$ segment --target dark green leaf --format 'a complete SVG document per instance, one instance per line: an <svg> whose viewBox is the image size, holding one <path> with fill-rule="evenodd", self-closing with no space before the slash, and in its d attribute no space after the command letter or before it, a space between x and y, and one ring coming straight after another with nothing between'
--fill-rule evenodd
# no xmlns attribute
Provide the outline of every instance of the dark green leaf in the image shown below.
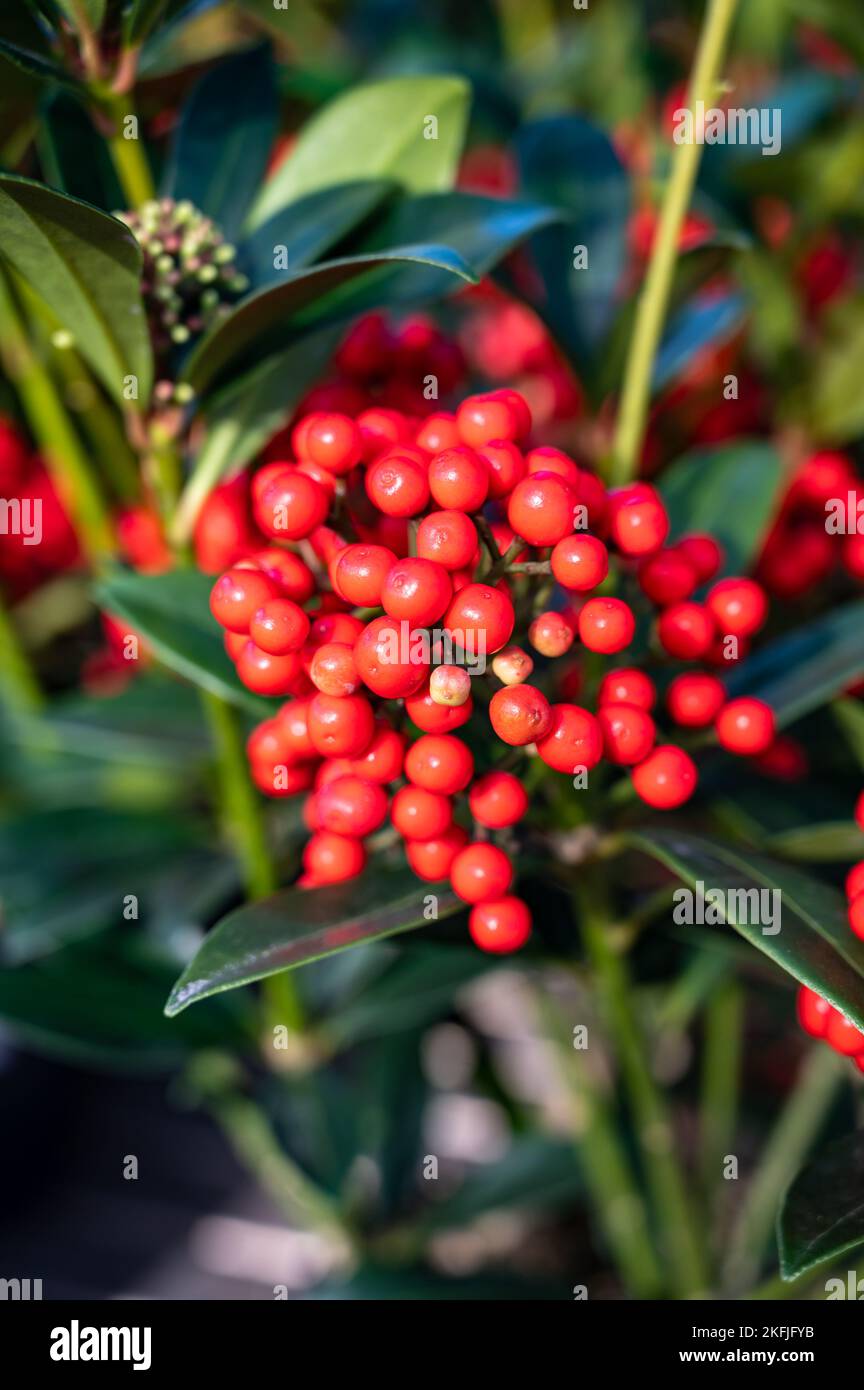
<svg viewBox="0 0 864 1390"><path fill-rule="evenodd" d="M4 57L28 74L40 79L56 82L83 91L83 85L70 73L50 58L6 40L0 38L0 56Z"/></svg>
<svg viewBox="0 0 864 1390"><path fill-rule="evenodd" d="M763 648L736 668L726 680L729 696L752 695L765 701L772 707L779 726L787 725L829 701L864 677L864 600L846 605L818 618L809 624Z"/></svg>
<svg viewBox="0 0 864 1390"><path fill-rule="evenodd" d="M56 0L57 4L64 13L73 28L80 31L80 20L82 16L92 31L99 31L104 18L106 6L106 0Z"/></svg>
<svg viewBox="0 0 864 1390"><path fill-rule="evenodd" d="M40 105L40 119L36 135L41 164L47 181L60 190L110 212L122 208L125 201L104 141L99 135L85 106L71 93L52 91L45 95Z"/></svg>
<svg viewBox="0 0 864 1390"><path fill-rule="evenodd" d="M713 291L696 294L673 316L667 327L657 355L652 380L654 391L660 391L691 365L697 354L710 347L726 341L742 324L747 306L742 295L731 291L720 295Z"/></svg>
<svg viewBox="0 0 864 1390"><path fill-rule="evenodd" d="M5 174L0 175L0 254L73 334L80 350L115 399L124 402L124 377L137 376L139 402L148 399L152 381L152 357L139 286L142 255L132 234L122 223L84 203L29 180Z"/></svg>
<svg viewBox="0 0 864 1390"><path fill-rule="evenodd" d="M754 440L738 440L716 448L686 454L674 461L663 473L659 486L670 515L670 539L674 541L686 533L710 531L725 548L724 574L742 574L749 569L777 510L783 487L783 469L777 452L770 444Z"/></svg>
<svg viewBox="0 0 864 1390"><path fill-rule="evenodd" d="M844 821L821 824L810 824L777 833L768 840L766 847L771 852L788 858L815 863L843 863L859 858L864 851L864 837L854 821L850 818Z"/></svg>
<svg viewBox="0 0 864 1390"><path fill-rule="evenodd" d="M241 244L239 265L256 287L284 279L285 271L295 271L314 263L366 219L392 194L396 186L391 180L368 180L329 186L310 194L287 206L265 222Z"/></svg>
<svg viewBox="0 0 864 1390"><path fill-rule="evenodd" d="M792 1280L824 1260L844 1255L864 1245L864 1132L858 1132L832 1144L801 1170L785 1196L778 1221L778 1237L781 1271L784 1280ZM856 1274L856 1290L849 1297L859 1298ZM845 1272L840 1272L845 1286Z"/></svg>
<svg viewBox="0 0 864 1390"><path fill-rule="evenodd" d="M326 106L304 128L292 153L274 172L253 209L249 226L255 229L288 204L328 186L368 178L392 179L410 191L422 192L451 187L463 145L468 113L469 88L462 78L438 75L400 77L352 88ZM428 117L438 121L437 139L428 138Z"/></svg>
<svg viewBox="0 0 864 1390"><path fill-rule="evenodd" d="M425 924L424 910L430 893L438 899L438 920L458 910L460 903L444 885L423 885L408 869L387 869L375 866L351 882L312 890L288 889L262 901L242 907L217 923L173 988L165 1010L171 1017L197 1000L346 949Z"/></svg>
<svg viewBox="0 0 864 1390"><path fill-rule="evenodd" d="M832 707L832 711L845 736L846 741L859 767L864 771L864 703L852 697L836 700Z"/></svg>
<svg viewBox="0 0 864 1390"><path fill-rule="evenodd" d="M761 924L743 920L754 915L749 905L743 905L739 915L734 900L727 899L729 925L801 983L805 983L836 1006L860 1028L864 1028L864 945L849 930L844 899L837 890L791 866L746 853L731 845L714 843L681 831L643 828L625 834L627 843L662 862L694 890L699 882L707 889L734 890L779 890L781 911L779 932L766 935Z"/></svg>
<svg viewBox="0 0 864 1390"><path fill-rule="evenodd" d="M196 86L184 108L168 161L163 188L165 194L175 199L187 199L215 221L228 240L235 239L266 169L276 131L278 111L273 69L268 44L240 53L208 72Z"/></svg>
<svg viewBox="0 0 864 1390"><path fill-rule="evenodd" d="M263 717L273 710L264 699L254 695L241 683L225 650L221 631L209 611L209 595L214 579L190 568L159 575L145 576L118 569L108 573L97 587L97 600L106 610L127 620L135 632L141 634L160 661L197 685Z"/></svg>
<svg viewBox="0 0 864 1390"><path fill-rule="evenodd" d="M423 239L453 248L479 278L485 275L520 242L544 227L562 220L562 214L553 208L459 192L410 196L399 200L379 218L362 244L365 251L383 250L392 246L416 244Z"/></svg>
<svg viewBox="0 0 864 1390"><path fill-rule="evenodd" d="M334 260L285 278L282 283L253 294L224 318L197 344L185 365L183 376L198 391L232 371L250 367L296 338L304 328L348 317L369 305L393 298L387 287L406 265L425 266L470 283L476 278L461 258L446 247L432 246L403 247L380 253Z"/></svg>
<svg viewBox="0 0 864 1390"><path fill-rule="evenodd" d="M371 983L365 983L353 998L341 1003L325 1022L326 1035L342 1046L430 1022L448 1011L457 992L494 968L494 963L475 950L421 944L409 953L403 953Z"/></svg>
<svg viewBox="0 0 864 1390"><path fill-rule="evenodd" d="M501 1160L479 1168L467 1177L455 1193L422 1217L419 1224L424 1233L463 1226L492 1210L519 1208L544 1209L567 1207L583 1190L576 1151L571 1143L537 1134L515 1141Z"/></svg>

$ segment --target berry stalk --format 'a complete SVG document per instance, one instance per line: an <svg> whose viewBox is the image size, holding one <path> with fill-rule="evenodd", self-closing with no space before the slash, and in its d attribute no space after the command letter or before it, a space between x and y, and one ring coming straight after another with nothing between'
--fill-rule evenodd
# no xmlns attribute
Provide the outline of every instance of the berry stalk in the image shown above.
<svg viewBox="0 0 864 1390"><path fill-rule="evenodd" d="M654 365L661 338L676 267L680 237L701 160L702 145L696 140L676 146L646 276L637 306L636 317L628 351L609 467L609 481L615 485L624 485L637 476L649 409ZM709 0L686 99L691 110L701 101L710 106L717 92L719 73L738 0Z"/></svg>

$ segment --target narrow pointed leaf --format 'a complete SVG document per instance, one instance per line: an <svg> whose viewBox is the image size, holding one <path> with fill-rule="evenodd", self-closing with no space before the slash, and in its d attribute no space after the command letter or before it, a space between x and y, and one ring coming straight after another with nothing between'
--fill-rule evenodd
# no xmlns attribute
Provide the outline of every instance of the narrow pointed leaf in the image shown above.
<svg viewBox="0 0 864 1390"><path fill-rule="evenodd" d="M864 1130L833 1143L801 1170L785 1196L778 1221L778 1237L781 1271L784 1280L792 1280L826 1259L843 1256L864 1245ZM854 1293L845 1288L841 1297L860 1298L857 1272ZM846 1271L842 1268L838 1273L846 1286Z"/></svg>
<svg viewBox="0 0 864 1390"><path fill-rule="evenodd" d="M240 246L239 265L255 287L283 280L287 271L294 272L314 263L373 213L394 191L396 186L391 180L369 179L362 181L332 185L310 194L289 205L260 225Z"/></svg>

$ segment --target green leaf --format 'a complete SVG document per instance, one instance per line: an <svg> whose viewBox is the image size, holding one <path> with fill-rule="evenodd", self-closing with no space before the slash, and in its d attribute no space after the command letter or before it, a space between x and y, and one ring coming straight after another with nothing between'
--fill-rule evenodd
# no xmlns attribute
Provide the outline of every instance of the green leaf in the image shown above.
<svg viewBox="0 0 864 1390"><path fill-rule="evenodd" d="M741 574L748 570L760 548L778 507L784 484L781 460L774 447L761 441L738 440L731 444L687 454L674 461L663 473L659 487L670 514L672 541L689 532L710 531L725 548L724 574Z"/></svg>
<svg viewBox="0 0 864 1390"><path fill-rule="evenodd" d="M859 700L851 698L845 698L834 701L832 712L845 736L848 745L859 767L864 771L864 704Z"/></svg>
<svg viewBox="0 0 864 1390"><path fill-rule="evenodd" d="M141 913L146 912L149 892L162 871L175 866L187 852L201 845L200 834L183 820L113 808L78 807L73 810L36 812L0 824L0 911L3 923L2 958L15 963L44 955L72 939L91 934L112 922L122 923L125 895L137 896Z"/></svg>
<svg viewBox="0 0 864 1390"><path fill-rule="evenodd" d="M123 33L126 44L131 47L137 47L158 24L163 15L167 18L180 11L190 0L132 0L124 15Z"/></svg>
<svg viewBox="0 0 864 1390"><path fill-rule="evenodd" d="M378 1037L430 1022L448 1011L457 992L494 968L496 963L474 949L445 946L418 944L409 952L403 953L372 982L364 982L354 997L339 1004L327 1020L325 1026L327 1037L341 1047L374 1037Z"/></svg>
<svg viewBox="0 0 864 1390"><path fill-rule="evenodd" d="M792 976L829 1000L860 1028L864 1028L864 944L849 931L844 898L836 889L791 867L760 856L746 854L731 845L705 840L682 831L641 828L624 834L625 843L659 860L694 890L699 882L707 889L776 890L780 891L781 929L773 935L764 933L761 925L742 920L753 913L745 904L738 920L735 901L727 899L729 925Z"/></svg>
<svg viewBox="0 0 864 1390"><path fill-rule="evenodd" d="M864 1245L864 1130L833 1143L800 1171L785 1196L778 1221L778 1239L781 1273L784 1280L791 1281L821 1262L832 1257L838 1258ZM856 1275L856 1291L849 1297L858 1298Z"/></svg>
<svg viewBox="0 0 864 1390"><path fill-rule="evenodd" d="M198 342L184 366L183 377L198 391L231 372L248 368L296 338L304 328L349 317L363 307L388 300L387 286L405 266L424 266L470 283L475 279L470 269L455 252L439 246L416 246L331 261L285 278L281 284L267 288L247 298Z"/></svg>
<svg viewBox="0 0 864 1390"><path fill-rule="evenodd" d="M864 855L864 836L851 817L844 821L819 824L810 824L780 832L770 837L765 845L771 852L788 858L817 863L840 863L852 861Z"/></svg>
<svg viewBox="0 0 864 1390"><path fill-rule="evenodd" d="M826 339L813 359L813 373L808 392L803 399L803 408L810 432L826 444L841 445L857 439L864 429L864 394L860 389L860 377L856 368L864 352L864 297L859 296L845 300L829 317Z"/></svg>
<svg viewBox="0 0 864 1390"><path fill-rule="evenodd" d="M124 377L131 374L138 378L138 402L146 402L152 383L152 356L140 292L141 252L133 236L123 224L87 204L22 178L0 174L0 257L7 261L73 334L78 347L114 398L123 404Z"/></svg>
<svg viewBox="0 0 864 1390"><path fill-rule="evenodd" d="M284 279L285 269L296 271L315 262L363 222L393 193L396 186L391 180L367 180L328 186L304 197L286 207L265 222L243 242L239 249L238 264L256 287ZM275 269L277 253L283 269Z"/></svg>
<svg viewBox="0 0 864 1390"><path fill-rule="evenodd" d="M56 2L76 31L80 31L80 19L83 18L89 26L91 30L98 31L101 27L104 18L106 6L106 0L56 0Z"/></svg>
<svg viewBox="0 0 864 1390"><path fill-rule="evenodd" d="M97 587L96 598L100 606L126 620L146 641L158 659L196 685L262 717L272 713L272 704L248 691L241 683L225 650L221 631L209 611L209 595L214 580L210 577L190 568L159 575L145 576L122 570L109 571Z"/></svg>
<svg viewBox="0 0 864 1390"><path fill-rule="evenodd" d="M562 220L562 214L553 208L460 192L448 192L407 197L399 200L379 218L362 244L365 251L383 250L390 246L409 245L425 240L445 245L458 253L479 278L486 274L519 243L541 229Z"/></svg>
<svg viewBox="0 0 864 1390"><path fill-rule="evenodd" d="M169 157L163 185L164 194L175 199L187 199L214 220L229 241L236 237L266 170L277 126L278 110L274 74L268 45L261 45L232 57L207 73L195 87L182 112L180 123Z"/></svg>
<svg viewBox="0 0 864 1390"><path fill-rule="evenodd" d="M59 64L50 58L4 39L0 39L0 54L29 75L39 79L57 82L74 89L84 91L84 85Z"/></svg>
<svg viewBox="0 0 864 1390"><path fill-rule="evenodd" d="M585 1190L573 1143L537 1134L516 1140L501 1160L479 1168L469 1175L453 1195L439 1204L420 1220L419 1225L424 1234L463 1226L491 1211L505 1209L556 1209L567 1206Z"/></svg>
<svg viewBox="0 0 864 1390"><path fill-rule="evenodd" d="M729 696L752 695L770 704L779 726L788 725L834 698L864 677L864 600L858 600L819 617L811 623L761 649L730 673L726 682Z"/></svg>
<svg viewBox="0 0 864 1390"><path fill-rule="evenodd" d="M36 133L37 146L46 181L63 192L108 211L124 207L125 200L104 142L99 135L85 106L72 93L52 91L45 94L40 104L40 120Z"/></svg>
<svg viewBox="0 0 864 1390"><path fill-rule="evenodd" d="M24 1047L69 1063L138 1072L161 1072L183 1064L191 1049L249 1046L253 1034L241 1000L215 1001L183 1019L170 1023L162 1015L161 1006L176 966L152 953L126 930L71 945L38 962L0 971L0 1019L11 1036Z"/></svg>
<svg viewBox="0 0 864 1390"><path fill-rule="evenodd" d="M408 869L387 869L376 866L351 882L311 890L287 889L261 901L243 906L217 923L172 989L165 1012L172 1017L193 1002L358 945L423 925L425 902L430 893L437 895L439 920L459 910L460 902L444 885L422 885Z"/></svg>
<svg viewBox="0 0 864 1390"><path fill-rule="evenodd" d="M452 185L464 141L469 106L469 87L463 79L450 76L407 76L352 88L330 103L305 126L292 153L273 173L251 213L250 224L252 230L293 201L331 185L366 178L391 178L413 193L444 189ZM437 118L437 139L428 138L427 117Z"/></svg>

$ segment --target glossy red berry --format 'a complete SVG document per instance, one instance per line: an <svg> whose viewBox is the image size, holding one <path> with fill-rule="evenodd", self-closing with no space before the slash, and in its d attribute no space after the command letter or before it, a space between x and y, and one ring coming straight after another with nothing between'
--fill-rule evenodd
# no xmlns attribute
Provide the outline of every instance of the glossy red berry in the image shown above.
<svg viewBox="0 0 864 1390"><path fill-rule="evenodd" d="M316 810L318 822L322 829L346 836L364 837L380 827L387 814L387 797L381 785L373 781L349 774L336 778L329 782L316 793Z"/></svg>
<svg viewBox="0 0 864 1390"><path fill-rule="evenodd" d="M724 554L722 547L712 536L705 534L692 534L682 538L677 544L676 549L685 557L695 570L698 584L706 583L716 574L723 562Z"/></svg>
<svg viewBox="0 0 864 1390"><path fill-rule="evenodd" d="M280 592L279 587L275 581L256 568L234 568L229 570L216 581L210 594L210 610L217 622L222 626L235 633L248 633L250 623L255 613L270 600L277 598Z"/></svg>
<svg viewBox="0 0 864 1390"><path fill-rule="evenodd" d="M864 890L850 900L848 911L849 922L853 932L859 939L864 940Z"/></svg>
<svg viewBox="0 0 864 1390"><path fill-rule="evenodd" d="M359 426L349 416L335 412L315 412L305 418L295 430L292 441L297 456L319 465L338 477L344 475L361 460L363 452L363 440Z"/></svg>
<svg viewBox="0 0 864 1390"><path fill-rule="evenodd" d="M319 884L337 883L352 879L363 871L366 861L366 852L358 839L326 831L319 831L311 836L303 850L303 866L306 873Z"/></svg>
<svg viewBox="0 0 864 1390"><path fill-rule="evenodd" d="M513 442L498 440L487 443L477 450L478 455L486 464L488 471L488 493L490 498L498 500L509 496L513 489L526 475L526 462L521 452Z"/></svg>
<svg viewBox="0 0 864 1390"><path fill-rule="evenodd" d="M613 501L610 529L612 539L624 555L643 556L657 551L665 542L669 529L668 516L660 498L650 489L632 496L626 496L618 502Z"/></svg>
<svg viewBox="0 0 864 1390"><path fill-rule="evenodd" d="M818 1039L824 1038L832 1011L830 1003L808 987L803 985L798 989L797 1002L797 1013L800 1026L812 1037Z"/></svg>
<svg viewBox="0 0 864 1390"><path fill-rule="evenodd" d="M275 598L267 601L254 613L249 626L249 635L258 647L268 652L279 655L298 650L302 647L309 633L310 623L308 616L293 600L286 598Z"/></svg>
<svg viewBox="0 0 864 1390"><path fill-rule="evenodd" d="M520 411L518 403L504 393L490 393L469 397L459 406L456 416L458 429L463 443L473 448L478 448L493 441L519 441L527 433L524 416ZM520 404L527 410L524 400Z"/></svg>
<svg viewBox="0 0 864 1390"><path fill-rule="evenodd" d="M606 654L612 654L620 651L630 644L635 633L635 620L632 610L624 601L614 598L594 598L588 600L582 608L578 618L578 630L581 641L589 650Z"/></svg>
<svg viewBox="0 0 864 1390"><path fill-rule="evenodd" d="M827 1028L825 1034L825 1039L832 1048L843 1056L853 1057L864 1053L864 1033L850 1020L837 1009L833 1007L829 1015Z"/></svg>
<svg viewBox="0 0 864 1390"><path fill-rule="evenodd" d="M279 474L268 484L254 508L255 521L266 535L282 541L298 540L306 537L325 521L329 508L329 497L327 491L308 475L293 467Z"/></svg>
<svg viewBox="0 0 864 1390"><path fill-rule="evenodd" d="M845 884L845 889L847 897L851 899L864 892L864 860L852 866L846 877Z"/></svg>
<svg viewBox="0 0 864 1390"><path fill-rule="evenodd" d="M697 782L697 772L694 763L686 752L674 745L660 745L641 763L634 768L632 775L633 785L639 797L649 805L659 809L673 809L685 803L694 792Z"/></svg>
<svg viewBox="0 0 864 1390"><path fill-rule="evenodd" d="M296 678L303 672L299 653L273 654L264 651L249 639L241 650L236 661L237 675L246 687L255 693L267 696L277 696L291 694Z"/></svg>
<svg viewBox="0 0 864 1390"><path fill-rule="evenodd" d="M396 561L389 571L381 592L381 602L386 612L393 618L406 620L415 626L424 627L433 623L443 615L452 597L452 584L447 570L437 561L414 557Z"/></svg>
<svg viewBox="0 0 864 1390"><path fill-rule="evenodd" d="M698 583L697 573L685 555L675 548L661 551L643 562L639 569L639 584L646 596L657 605L664 607L689 599Z"/></svg>
<svg viewBox="0 0 864 1390"><path fill-rule="evenodd" d="M382 455L366 472L365 485L368 498L380 512L392 517L412 517L422 511L428 503L430 494L426 467L399 452Z"/></svg>
<svg viewBox="0 0 864 1390"><path fill-rule="evenodd" d="M489 470L485 460L465 445L443 451L432 458L429 465L429 485L432 497L440 508L468 512L477 511L486 499L489 485Z"/></svg>
<svg viewBox="0 0 864 1390"><path fill-rule="evenodd" d="M575 534L561 540L555 545L551 557L551 569L556 580L566 589L578 592L587 592L594 589L605 579L608 572L608 552L603 542L593 536L585 534L579 535Z"/></svg>
<svg viewBox="0 0 864 1390"><path fill-rule="evenodd" d="M640 670L635 668L619 668L607 673L601 682L598 693L598 704L619 703L634 705L646 710L652 710L656 700L656 689L651 679Z"/></svg>
<svg viewBox="0 0 864 1390"><path fill-rule="evenodd" d="M443 704L432 696L431 680L414 694L407 697L405 701L405 707L408 717L418 728L429 733L443 733L452 732L468 723L473 712L473 699L470 695L464 703L455 706Z"/></svg>
<svg viewBox="0 0 864 1390"><path fill-rule="evenodd" d="M432 512L422 519L417 530L416 544L417 556L423 559L434 561L449 571L460 570L470 565L477 551L478 539L476 528L472 520L463 512L452 510Z"/></svg>
<svg viewBox="0 0 864 1390"><path fill-rule="evenodd" d="M446 834L452 825L452 803L449 797L417 786L406 786L397 791L392 799L390 815L393 825L404 838L421 840L436 839Z"/></svg>
<svg viewBox="0 0 864 1390"><path fill-rule="evenodd" d="M404 769L406 777L415 785L447 795L453 795L465 789L473 775L474 761L471 752L461 740L451 735L438 735L426 734L409 747L405 759Z"/></svg>
<svg viewBox="0 0 864 1390"><path fill-rule="evenodd" d="M426 418L417 433L415 442L418 447L431 455L438 454L445 450L458 446L461 442L455 415L444 412L436 412Z"/></svg>
<svg viewBox="0 0 864 1390"><path fill-rule="evenodd" d="M543 737L537 739L537 750L542 760L550 767L573 776L582 768L590 769L599 762L603 752L603 736L601 727L596 717L580 706L562 703L551 706L551 720L548 731ZM512 694L526 687L517 687L507 693Z"/></svg>
<svg viewBox="0 0 864 1390"><path fill-rule="evenodd" d="M456 650L476 659L491 655L507 644L515 623L515 612L509 595L497 588L482 584L468 584L455 595L444 616L444 627Z"/></svg>
<svg viewBox="0 0 864 1390"><path fill-rule="evenodd" d="M315 651L309 668L309 676L316 689L326 695L341 697L354 694L359 689L361 682L354 655L353 645L339 642L322 643Z"/></svg>
<svg viewBox="0 0 864 1390"><path fill-rule="evenodd" d="M401 622L386 615L370 622L355 642L355 661L363 683L376 694L385 698L398 699L414 694L427 680L429 663L422 644L412 644L409 636L406 642Z"/></svg>
<svg viewBox="0 0 864 1390"><path fill-rule="evenodd" d="M339 595L351 604L362 607L376 607L380 605L383 585L397 558L393 551L383 546L362 543L349 545L339 552L333 576L334 587Z"/></svg>
<svg viewBox="0 0 864 1390"><path fill-rule="evenodd" d="M685 673L673 679L667 691L666 702L671 717L677 724L687 727L705 727L713 722L726 700L724 687L718 678L706 673Z"/></svg>
<svg viewBox="0 0 864 1390"><path fill-rule="evenodd" d="M450 882L455 893L465 902L478 903L484 900L499 898L507 893L513 878L513 867L507 854L497 846L481 842L467 844L454 858L450 873Z"/></svg>
<svg viewBox="0 0 864 1390"><path fill-rule="evenodd" d="M250 559L258 568L276 582L282 595L302 606L314 594L316 587L315 577L307 564L300 557L290 550L273 548L254 552Z"/></svg>
<svg viewBox="0 0 864 1390"><path fill-rule="evenodd" d="M681 660L698 660L706 654L712 645L715 635L715 626L712 616L704 606L693 602L682 602L666 608L659 617L657 629L660 642L666 652Z"/></svg>
<svg viewBox="0 0 864 1390"><path fill-rule="evenodd" d="M320 756L358 758L369 745L374 733L374 718L371 705L363 695L353 695L338 697L318 693L310 701L308 712L308 725L309 735L316 751Z"/></svg>
<svg viewBox="0 0 864 1390"><path fill-rule="evenodd" d="M479 778L472 786L469 793L469 808L474 819L480 824L492 829L501 829L515 824L522 819L528 808L528 795L519 779L511 773L503 771L492 771Z"/></svg>
<svg viewBox="0 0 864 1390"><path fill-rule="evenodd" d="M513 530L530 544L536 546L553 546L573 532L576 497L572 489L559 476L549 473L538 473L528 476L515 486L508 503L507 519Z"/></svg>
<svg viewBox="0 0 864 1390"><path fill-rule="evenodd" d="M718 740L724 748L733 753L751 755L761 753L771 745L775 732L775 722L773 711L763 701L750 697L741 697L726 704L717 716L715 724Z"/></svg>
<svg viewBox="0 0 864 1390"><path fill-rule="evenodd" d="M598 710L597 717L602 731L605 755L612 762L619 765L632 765L644 761L654 745L655 733L654 721L648 712L634 705L607 703Z"/></svg>
<svg viewBox="0 0 864 1390"><path fill-rule="evenodd" d="M405 847L406 856L412 869L421 879L431 882L443 881L449 877L453 861L468 840L467 832L462 827L453 826L438 837L422 840L408 838Z"/></svg>
<svg viewBox="0 0 864 1390"><path fill-rule="evenodd" d="M473 941L483 951L498 954L508 954L520 949L529 939L531 931L531 915L525 903L515 896L509 895L485 901L474 906L469 916L469 931Z"/></svg>
<svg viewBox="0 0 864 1390"><path fill-rule="evenodd" d="M761 585L745 577L721 580L709 590L705 602L714 619L719 633L748 638L765 623L768 609L767 595Z"/></svg>
<svg viewBox="0 0 864 1390"><path fill-rule="evenodd" d="M489 718L495 732L502 741L512 746L523 746L540 740L546 736L552 725L552 709L545 695L538 689L526 683L507 687L496 692L489 704Z"/></svg>
<svg viewBox="0 0 864 1390"><path fill-rule="evenodd" d="M406 740L404 735L383 723L378 725L371 741L362 755L353 761L352 768L358 775L381 784L387 784L395 780L402 774Z"/></svg>
<svg viewBox="0 0 864 1390"><path fill-rule="evenodd" d="M864 791L862 791L856 801L854 812L854 818L860 829L864 829Z"/></svg>

